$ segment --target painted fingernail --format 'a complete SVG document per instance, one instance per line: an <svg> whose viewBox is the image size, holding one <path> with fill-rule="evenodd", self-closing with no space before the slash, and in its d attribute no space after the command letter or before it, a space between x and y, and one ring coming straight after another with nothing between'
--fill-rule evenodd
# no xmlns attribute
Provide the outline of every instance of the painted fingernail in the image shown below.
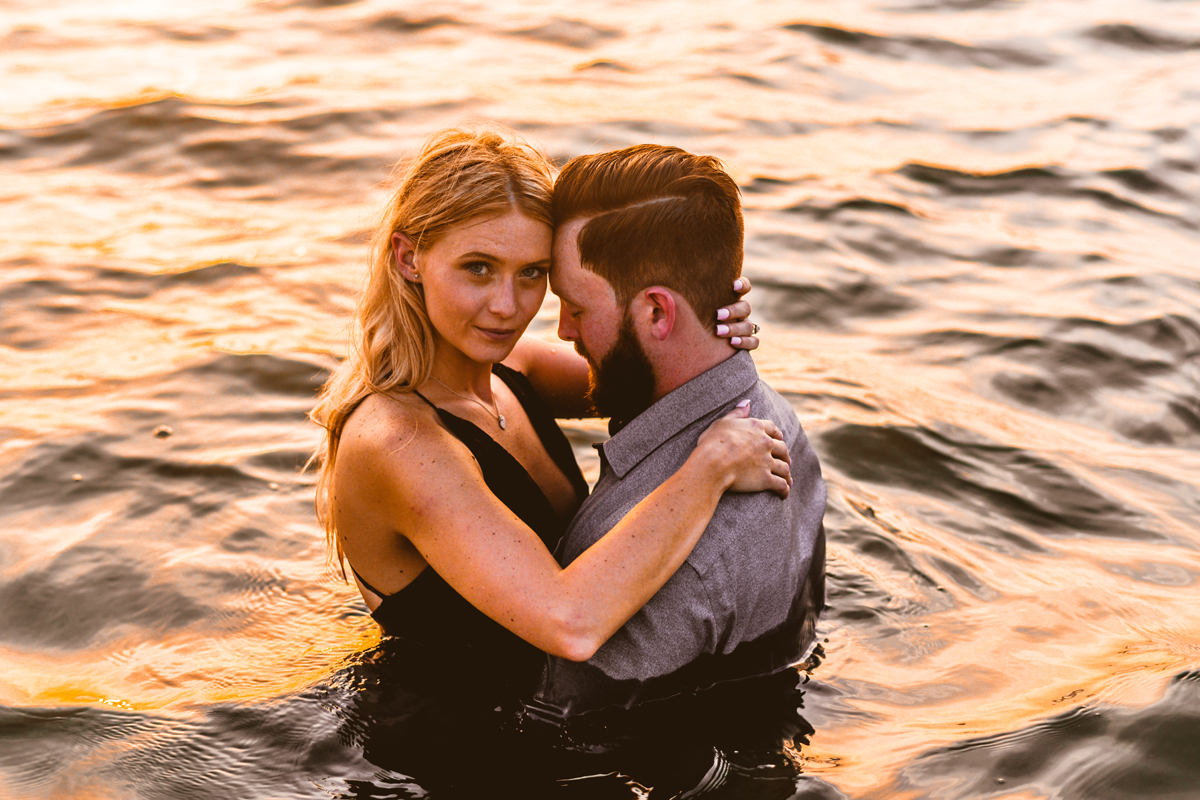
<svg viewBox="0 0 1200 800"><path fill-rule="evenodd" d="M735 291L741 291L744 285L742 279L739 278L734 281L734 287Z"/></svg>
<svg viewBox="0 0 1200 800"><path fill-rule="evenodd" d="M741 337L734 336L729 340L731 344L735 346L740 345L742 341Z"/></svg>
<svg viewBox="0 0 1200 800"><path fill-rule="evenodd" d="M729 326L725 325L717 325L716 332L718 336L726 336L729 332Z"/></svg>
<svg viewBox="0 0 1200 800"><path fill-rule="evenodd" d="M749 399L740 400L736 405L737 408L745 408L749 406L751 401Z"/></svg>
<svg viewBox="0 0 1200 800"><path fill-rule="evenodd" d="M725 308L720 308L717 312L717 316L718 320L724 320L729 318L730 314L729 309Z"/></svg>

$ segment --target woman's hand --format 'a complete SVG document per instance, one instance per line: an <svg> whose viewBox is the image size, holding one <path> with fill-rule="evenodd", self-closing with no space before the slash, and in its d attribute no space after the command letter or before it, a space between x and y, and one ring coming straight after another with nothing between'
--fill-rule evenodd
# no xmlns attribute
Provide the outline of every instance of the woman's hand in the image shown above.
<svg viewBox="0 0 1200 800"><path fill-rule="evenodd" d="M728 414L714 422L699 438L697 452L725 467L726 490L740 492L774 491L785 499L791 487L790 454L781 432L773 422L749 417L749 400L743 400Z"/></svg>
<svg viewBox="0 0 1200 800"><path fill-rule="evenodd" d="M758 348L759 340L757 336L758 326L748 320L752 311L750 303L744 298L751 288L749 278L741 277L734 282L734 290L743 298L728 306L718 309L716 331L718 337L729 339L731 345L739 349L752 350Z"/></svg>
<svg viewBox="0 0 1200 800"><path fill-rule="evenodd" d="M581 418L594 415L586 399L589 386L589 369L586 361L567 343L552 344L530 336L524 336L519 340L509 357L504 360L505 365L525 374L556 418ZM751 313L750 303L743 298L717 311L716 336L727 339L736 349L753 350L759 346L759 339L756 334L756 325L748 320ZM743 277L734 282L734 291L743 296L751 290L750 280Z"/></svg>

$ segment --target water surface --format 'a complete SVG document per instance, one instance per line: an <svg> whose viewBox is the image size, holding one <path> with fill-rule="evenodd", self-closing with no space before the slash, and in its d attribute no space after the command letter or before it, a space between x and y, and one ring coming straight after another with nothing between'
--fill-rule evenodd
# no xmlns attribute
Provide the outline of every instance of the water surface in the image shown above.
<svg viewBox="0 0 1200 800"><path fill-rule="evenodd" d="M829 610L820 630L825 656L805 687L804 716L816 732L791 754L801 773L783 783L749 782L765 796L1095 798L1195 797L1200 774L1200 269L1200 5L1186 0L897 0L890 2L441 3L432 5L337 0L84 3L0 3L0 205L0 793L12 797L419 797L410 777L370 759L348 730L356 699L380 689L367 658L379 638L357 595L328 567L302 464L319 437L303 416L339 356L389 167L432 129L490 118L519 129L557 159L652 140L722 157L745 193L747 258L764 344L755 355L761 373L793 402L821 457L829 487ZM590 480L601 423L565 424ZM460 757L481 764L489 744L464 732ZM531 330L552 339L557 306L550 297ZM521 786L515 766L496 786Z"/></svg>

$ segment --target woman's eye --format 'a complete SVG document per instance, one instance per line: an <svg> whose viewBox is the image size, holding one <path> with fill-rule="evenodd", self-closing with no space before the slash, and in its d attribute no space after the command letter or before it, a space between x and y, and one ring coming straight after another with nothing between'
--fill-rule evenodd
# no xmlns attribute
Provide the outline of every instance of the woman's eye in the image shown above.
<svg viewBox="0 0 1200 800"><path fill-rule="evenodd" d="M469 262L464 265L464 269L471 274L481 276L487 274L490 268L488 264L484 262Z"/></svg>
<svg viewBox="0 0 1200 800"><path fill-rule="evenodd" d="M530 267L522 271L522 276L529 279L540 280L548 275L548 269L541 267Z"/></svg>

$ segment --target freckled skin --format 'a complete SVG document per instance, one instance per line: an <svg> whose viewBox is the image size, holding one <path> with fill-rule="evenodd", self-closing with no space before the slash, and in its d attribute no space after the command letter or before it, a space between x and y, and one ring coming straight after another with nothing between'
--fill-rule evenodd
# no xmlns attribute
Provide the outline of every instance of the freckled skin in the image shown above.
<svg viewBox="0 0 1200 800"><path fill-rule="evenodd" d="M433 407L411 393L368 396L347 419L333 476L331 512L348 560L369 582L389 594L400 591L429 566L478 609L539 649L571 660L585 660L672 575L700 537L723 491L786 490L782 438L738 414L713 425L690 460L619 523L607 537L563 570L538 537L490 492L470 450L443 427ZM393 238L398 267L405 278L421 283L435 335L433 378L416 388L433 403L482 427L526 467L560 514L572 514L577 500L570 484L546 452L516 398L491 369L500 360L525 373L540 393L547 380L547 348L536 346L514 355L517 341L539 309L545 292L551 247L550 227L513 212L502 216L468 221L419 253L402 233ZM586 371L568 350L570 361L561 372L574 385L562 395L584 395ZM374 609L381 599L360 585L368 605ZM499 429L496 413L506 415L506 429Z"/></svg>

